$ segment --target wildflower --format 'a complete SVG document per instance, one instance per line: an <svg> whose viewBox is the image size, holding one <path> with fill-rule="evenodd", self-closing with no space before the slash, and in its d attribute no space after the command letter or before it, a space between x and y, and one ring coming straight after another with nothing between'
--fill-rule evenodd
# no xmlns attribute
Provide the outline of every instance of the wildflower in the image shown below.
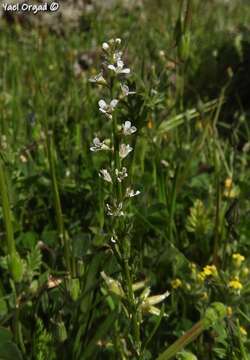
<svg viewBox="0 0 250 360"><path fill-rule="evenodd" d="M114 279L113 278L108 276L103 270L101 273L101 275L105 282L110 292L115 294L121 297L125 297L123 296L125 295L122 287L119 281Z"/></svg>
<svg viewBox="0 0 250 360"><path fill-rule="evenodd" d="M124 213L122 209L123 204L121 203L120 203L116 206L117 205L111 206L110 204L106 204L107 212L108 215L111 216L119 217L120 216L124 216Z"/></svg>
<svg viewBox="0 0 250 360"><path fill-rule="evenodd" d="M172 279L171 284L172 288L176 289L182 286L182 281L178 278L177 278L173 280Z"/></svg>
<svg viewBox="0 0 250 360"><path fill-rule="evenodd" d="M99 107L99 111L100 111L106 115L109 119L112 119L112 113L117 105L118 104L118 100L117 99L113 99L110 103L111 104L107 104L104 100L100 99L98 103Z"/></svg>
<svg viewBox="0 0 250 360"><path fill-rule="evenodd" d="M96 136L93 140L92 146L90 148L91 151L94 152L100 151L103 150L109 150L109 147L97 137Z"/></svg>
<svg viewBox="0 0 250 360"><path fill-rule="evenodd" d="M236 186L234 186L233 181L231 177L229 177L225 180L224 184L225 190L224 188L224 193L223 193L225 197L230 198L237 198L237 197L239 194L239 188Z"/></svg>
<svg viewBox="0 0 250 360"><path fill-rule="evenodd" d="M240 291L243 287L243 286L239 280L239 279L240 278L236 277L234 278L228 283L228 287L232 289L233 290L235 290Z"/></svg>
<svg viewBox="0 0 250 360"><path fill-rule="evenodd" d="M115 174L117 178L118 182L121 182L128 176L127 169L126 167L121 167L123 168L119 171L118 169L115 169Z"/></svg>
<svg viewBox="0 0 250 360"><path fill-rule="evenodd" d="M122 159L126 158L129 153L133 150L131 146L129 144L125 145L127 144L122 144L120 145L119 154L120 158Z"/></svg>
<svg viewBox="0 0 250 360"><path fill-rule="evenodd" d="M145 287L148 281L148 279L145 279L145 280L137 282L132 284L132 288L134 292L142 289Z"/></svg>
<svg viewBox="0 0 250 360"><path fill-rule="evenodd" d="M214 265L208 265L203 268L203 272L202 270L198 275L197 274L198 280L203 281L208 277L216 277L218 275L216 266Z"/></svg>
<svg viewBox="0 0 250 360"><path fill-rule="evenodd" d="M116 62L119 60L121 60L122 54L122 52L120 51L115 51L113 54L113 61Z"/></svg>
<svg viewBox="0 0 250 360"><path fill-rule="evenodd" d="M116 44L119 45L121 44L121 39L120 38L116 38L115 41Z"/></svg>
<svg viewBox="0 0 250 360"><path fill-rule="evenodd" d="M204 282L205 278L204 274L205 273L201 272L197 274L197 278L199 282Z"/></svg>
<svg viewBox="0 0 250 360"><path fill-rule="evenodd" d="M90 78L89 81L93 83L96 83L101 85L105 85L107 83L103 76L103 73L101 73L97 74L97 75Z"/></svg>
<svg viewBox="0 0 250 360"><path fill-rule="evenodd" d="M165 54L164 50L160 50L158 54L159 54L159 57L164 59L165 58Z"/></svg>
<svg viewBox="0 0 250 360"><path fill-rule="evenodd" d="M28 161L28 157L26 155L22 154L21 153L20 157L19 157L21 162L23 163L27 163Z"/></svg>
<svg viewBox="0 0 250 360"><path fill-rule="evenodd" d="M228 306L226 310L227 312L227 316L230 317L232 316L233 312L232 307L230 306Z"/></svg>
<svg viewBox="0 0 250 360"><path fill-rule="evenodd" d="M240 267L242 263L245 259L246 258L242 255L238 253L236 253L232 255L232 258L236 266L236 267Z"/></svg>
<svg viewBox="0 0 250 360"><path fill-rule="evenodd" d="M134 126L131 126L131 122L129 121L125 121L124 125L123 123L122 125L123 133L125 136L130 135L136 132L137 130L138 129Z"/></svg>
<svg viewBox="0 0 250 360"><path fill-rule="evenodd" d="M105 169L101 169L99 173L100 178L101 177L106 181L112 183L112 179L110 173Z"/></svg>
<svg viewBox="0 0 250 360"><path fill-rule="evenodd" d="M120 59L119 58L116 62L116 66L111 64L109 66L108 64L108 69L109 69L115 72L115 74L119 75L120 74L128 74L130 73L130 69L128 68L124 68L124 64L122 60Z"/></svg>
<svg viewBox="0 0 250 360"><path fill-rule="evenodd" d="M227 189L231 189L233 184L232 178L230 177L226 178L226 179L224 183L225 188Z"/></svg>
<svg viewBox="0 0 250 360"><path fill-rule="evenodd" d="M153 127L153 121L151 117L148 119L147 126L147 128L150 129L154 128Z"/></svg>
<svg viewBox="0 0 250 360"><path fill-rule="evenodd" d="M126 191L126 195L124 195L128 198L136 196L140 194L140 191L139 190L135 191L130 188L127 188Z"/></svg>
<svg viewBox="0 0 250 360"><path fill-rule="evenodd" d="M246 329L242 326L240 326L240 334L243 336L247 336L247 332Z"/></svg>
<svg viewBox="0 0 250 360"><path fill-rule="evenodd" d="M205 291L201 293L201 299L205 301L206 300L208 299L208 293Z"/></svg>
<svg viewBox="0 0 250 360"><path fill-rule="evenodd" d="M108 51L110 49L110 45L106 42L105 41L102 45L102 49L105 51Z"/></svg>
<svg viewBox="0 0 250 360"><path fill-rule="evenodd" d="M144 299L141 304L141 308L142 312L146 313L150 313L154 315L158 316L160 315L160 311L157 307L153 306L165 300L170 294L167 290L164 294L148 297L149 293L150 295L150 290L149 288L145 289L148 290L144 295Z"/></svg>
<svg viewBox="0 0 250 360"><path fill-rule="evenodd" d="M217 269L215 265L208 265L203 268L203 272L205 276L205 277L212 276L217 276Z"/></svg>
<svg viewBox="0 0 250 360"><path fill-rule="evenodd" d="M127 97L125 96L136 94L136 92L134 91L130 91L128 86L124 84L119 85L121 86L122 94L123 97Z"/></svg>

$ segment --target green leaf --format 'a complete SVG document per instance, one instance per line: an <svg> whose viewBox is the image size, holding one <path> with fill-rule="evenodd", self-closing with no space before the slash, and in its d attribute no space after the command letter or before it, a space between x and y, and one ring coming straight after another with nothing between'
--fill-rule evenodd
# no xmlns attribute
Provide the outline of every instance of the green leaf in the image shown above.
<svg viewBox="0 0 250 360"><path fill-rule="evenodd" d="M1 326L0 327L0 344L4 342L10 342L12 339L12 332L11 334L10 330L7 329Z"/></svg>
<svg viewBox="0 0 250 360"><path fill-rule="evenodd" d="M82 355L81 360L84 360L90 358L92 359L95 358L93 355L97 348L97 344L98 340L102 339L105 335L109 332L110 328L114 326L114 324L116 316L116 312L112 312L101 324L98 328L94 336L89 343L85 349L83 354Z"/></svg>
<svg viewBox="0 0 250 360"><path fill-rule="evenodd" d="M17 242L20 242L22 247L29 249L33 249L35 246L37 242L37 238L38 238L37 234L34 232L29 231L22 234L18 237Z"/></svg>
<svg viewBox="0 0 250 360"><path fill-rule="evenodd" d="M31 276L32 278L35 274L36 275L40 273L38 271L41 265L42 259L40 249L37 247L35 247L27 256L27 263L28 271L32 276Z"/></svg>
<svg viewBox="0 0 250 360"><path fill-rule="evenodd" d="M5 342L0 342L0 360L23 360L22 354L21 353L17 346L17 345L10 341L3 341Z"/></svg>

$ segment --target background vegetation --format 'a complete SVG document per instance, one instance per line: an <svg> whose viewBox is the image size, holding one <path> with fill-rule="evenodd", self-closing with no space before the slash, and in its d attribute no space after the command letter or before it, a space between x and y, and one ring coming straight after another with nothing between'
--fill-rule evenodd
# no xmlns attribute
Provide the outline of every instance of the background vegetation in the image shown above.
<svg viewBox="0 0 250 360"><path fill-rule="evenodd" d="M0 246L0 359L155 359L163 352L161 359L250 359L250 342L248 336L250 316L249 298L250 176L250 107L249 103L250 67L250 6L248 1L188 1L146 0L129 6L114 4L110 7L87 6L74 29L68 24L52 29L46 24L31 25L23 19L2 19L0 38ZM107 138L111 137L108 122L98 113L98 103L103 90L87 81L97 73L102 60L101 43L117 36L122 38L126 63L133 71L127 81L137 94L127 100L128 111L120 113L120 120L131 120L138 130L132 139L134 151L127 165L130 170L130 181L142 192L129 206L129 227L125 230L131 249L128 261L133 283L143 281L142 300L150 286L153 296L169 291L171 295L158 305L159 313L154 315L144 312L140 330L140 355L136 346L130 318L120 296L100 274L106 274L124 288L122 270L110 242L110 230L105 212L107 188L97 173L107 160L103 155L94 156L89 149L94 137ZM208 312L214 302L220 303L223 316ZM172 352L164 353L177 339L181 339ZM209 319L209 326L198 322Z"/></svg>

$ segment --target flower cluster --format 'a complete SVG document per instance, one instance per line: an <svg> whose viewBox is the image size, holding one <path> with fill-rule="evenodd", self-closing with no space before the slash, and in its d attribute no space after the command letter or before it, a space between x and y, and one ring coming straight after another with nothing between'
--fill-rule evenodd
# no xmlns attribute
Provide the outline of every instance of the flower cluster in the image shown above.
<svg viewBox="0 0 250 360"><path fill-rule="evenodd" d="M100 99L98 102L99 111L106 119L112 123L112 143L108 144L107 140L101 140L97 137L94 138L90 148L92 152L104 151L108 150L112 152L112 159L109 170L104 168L99 171L99 176L107 183L112 184L111 204L106 204L107 215L117 217L125 215L124 208L124 201L139 194L141 192L133 190L130 186L125 185L128 177L128 173L127 169L123 164L123 162L133 150L131 146L125 139L134 134L138 130L129 119L119 126L117 123L117 117L116 113L121 104L120 99L124 100L128 96L136 93L130 90L128 86L125 82L127 77L130 73L130 69L125 65L122 59L121 41L120 37L103 43L102 47L104 58L103 71L90 79L90 82L103 86L109 90L110 99Z"/></svg>
<svg viewBox="0 0 250 360"><path fill-rule="evenodd" d="M217 269L215 265L206 265L203 269L198 275L198 278L202 281L204 281L206 278L211 277L216 277L218 276Z"/></svg>

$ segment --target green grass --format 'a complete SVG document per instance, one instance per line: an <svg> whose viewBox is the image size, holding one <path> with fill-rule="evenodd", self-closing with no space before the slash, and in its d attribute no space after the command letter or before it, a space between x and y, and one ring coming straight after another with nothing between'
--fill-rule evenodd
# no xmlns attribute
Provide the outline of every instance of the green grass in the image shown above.
<svg viewBox="0 0 250 360"><path fill-rule="evenodd" d="M0 268L0 358L6 359L162 359L250 359L249 322L250 315L249 298L250 175L249 160L250 128L249 113L250 5L245 1L231 1L228 5L222 1L148 1L130 11L116 5L112 10L98 10L83 16L78 29L62 28L59 35L47 29L3 23L0 35L0 203ZM138 129L130 143L134 150L124 161L129 175L126 181L142 193L127 205L125 220L113 221L106 214L105 205L113 195L122 196L123 188L104 183L98 174L100 169L112 167L117 158L104 152L92 153L89 149L94 137L120 142L111 123L98 112L98 100L108 98L106 90L87 81L101 69L102 57L101 46L104 41L119 37L123 40L125 62L131 69L128 85L137 91L117 110L116 121L120 124L129 119ZM109 240L115 230L122 241L115 245ZM161 299L153 297L169 290L170 295Z"/></svg>

